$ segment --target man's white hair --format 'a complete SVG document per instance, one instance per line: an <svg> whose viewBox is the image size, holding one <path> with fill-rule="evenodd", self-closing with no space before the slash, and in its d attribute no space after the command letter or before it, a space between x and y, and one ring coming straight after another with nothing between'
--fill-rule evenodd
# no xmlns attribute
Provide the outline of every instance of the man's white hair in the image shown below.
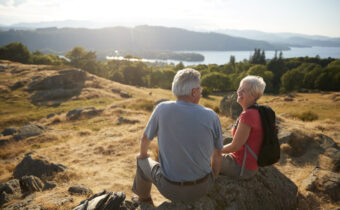
<svg viewBox="0 0 340 210"><path fill-rule="evenodd" d="M177 72L172 83L172 91L173 93L176 97L181 96L189 96L191 93L193 88L201 87L200 86L200 73L196 70L190 68L186 68Z"/></svg>
<svg viewBox="0 0 340 210"><path fill-rule="evenodd" d="M245 82L249 85L251 94L256 97L256 101L257 100L263 95L265 88L266 84L263 79L262 77L258 76L248 75L241 80L240 85Z"/></svg>

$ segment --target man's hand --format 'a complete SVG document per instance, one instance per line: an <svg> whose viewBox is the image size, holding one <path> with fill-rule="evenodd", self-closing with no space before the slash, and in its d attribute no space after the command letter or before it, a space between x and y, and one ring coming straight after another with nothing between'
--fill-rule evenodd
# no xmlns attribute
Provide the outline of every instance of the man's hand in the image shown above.
<svg viewBox="0 0 340 210"><path fill-rule="evenodd" d="M211 165L215 180L218 176L221 168L222 160L222 151L217 149L214 149L211 159Z"/></svg>
<svg viewBox="0 0 340 210"><path fill-rule="evenodd" d="M140 148L140 152L137 156L137 159L142 159L147 158L149 157L148 150L149 146L151 141L149 140L145 134L144 133L141 139Z"/></svg>

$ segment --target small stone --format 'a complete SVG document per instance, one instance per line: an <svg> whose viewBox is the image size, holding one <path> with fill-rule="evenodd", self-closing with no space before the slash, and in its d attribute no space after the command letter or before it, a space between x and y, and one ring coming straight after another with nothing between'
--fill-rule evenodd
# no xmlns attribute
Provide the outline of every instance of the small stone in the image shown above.
<svg viewBox="0 0 340 210"><path fill-rule="evenodd" d="M57 185L58 184L54 181L46 181L44 186L43 191L52 189L56 187Z"/></svg>
<svg viewBox="0 0 340 210"><path fill-rule="evenodd" d="M83 185L75 185L71 186L68 190L68 191L71 195L72 194L89 195L92 194L92 190L87 187Z"/></svg>
<svg viewBox="0 0 340 210"><path fill-rule="evenodd" d="M18 129L18 134L14 136L14 139L18 141L28 137L37 136L43 133L44 132L44 128L41 126L32 124L28 124L28 125L23 126Z"/></svg>
<svg viewBox="0 0 340 210"><path fill-rule="evenodd" d="M53 117L57 115L54 113L50 113L52 114L49 114L45 117L48 119Z"/></svg>
<svg viewBox="0 0 340 210"><path fill-rule="evenodd" d="M133 97L129 94L125 92L121 91L120 94L121 97L124 98L130 98Z"/></svg>
<svg viewBox="0 0 340 210"><path fill-rule="evenodd" d="M6 128L2 131L2 135L5 136L12 135L16 133L17 132L17 128L15 127L8 127L10 128Z"/></svg>

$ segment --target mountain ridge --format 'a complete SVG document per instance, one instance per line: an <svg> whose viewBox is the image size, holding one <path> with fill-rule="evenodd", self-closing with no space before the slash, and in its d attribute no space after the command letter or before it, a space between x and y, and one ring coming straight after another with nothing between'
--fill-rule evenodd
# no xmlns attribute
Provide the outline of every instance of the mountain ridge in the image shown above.
<svg viewBox="0 0 340 210"><path fill-rule="evenodd" d="M214 32L198 32L190 31L185 29L156 26L141 25L132 28L120 26L97 29L77 28L59 28L55 27L34 29L35 30L12 30L0 32L0 45L4 45L13 42L21 42L27 46L30 50L51 49L64 52L69 50L76 46L82 46L87 49L99 51L130 50L169 50L174 51L189 50L196 51L194 50L213 51L251 50L258 48L265 50L281 50L288 49L286 46L271 44L267 42L231 36Z"/></svg>

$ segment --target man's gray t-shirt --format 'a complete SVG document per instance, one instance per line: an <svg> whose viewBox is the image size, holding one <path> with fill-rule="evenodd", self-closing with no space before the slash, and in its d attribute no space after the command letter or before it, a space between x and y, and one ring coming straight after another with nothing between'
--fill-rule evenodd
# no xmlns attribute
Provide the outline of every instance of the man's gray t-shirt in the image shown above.
<svg viewBox="0 0 340 210"><path fill-rule="evenodd" d="M146 127L144 132L148 139L152 140L154 136L158 135L159 157L162 172L165 177L173 181L192 181L203 177L211 172L210 161L211 155L214 149L222 149L223 145L222 140L222 134L220 122L216 113L212 110L196 104L179 100L177 101L171 101L160 103L154 110Z"/></svg>

